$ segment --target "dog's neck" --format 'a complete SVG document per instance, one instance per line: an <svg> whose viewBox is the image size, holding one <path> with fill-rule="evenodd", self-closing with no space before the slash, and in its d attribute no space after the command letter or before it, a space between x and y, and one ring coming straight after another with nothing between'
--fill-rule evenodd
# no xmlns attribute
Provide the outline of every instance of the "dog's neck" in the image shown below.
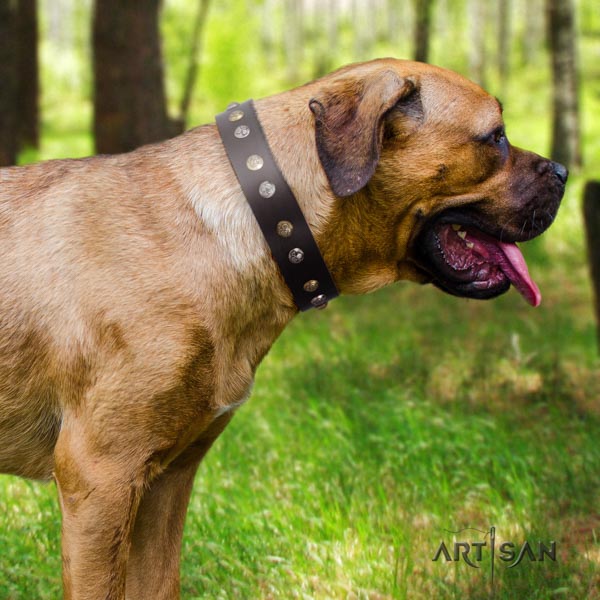
<svg viewBox="0 0 600 600"><path fill-rule="evenodd" d="M215 259L227 263L222 272L232 275L216 289L203 291L212 310L230 315L238 313L237 319L228 318L227 322L239 322L241 328L247 327L245 313L249 314L256 323L258 313L262 323L273 331L273 340L297 312L290 293L280 276L258 225L233 173L215 126L204 126L182 137L203 148L203 160L186 164L185 183L194 209L212 242L219 250L214 252ZM314 235L334 278L339 274L346 278L345 263L339 265L339 255L342 251L347 259L349 250L358 244L345 230L332 231L332 222L341 201L332 192L318 157L314 135L314 117L309 108L311 90L307 89L304 95L285 98L286 93L255 101L256 110L270 147L277 163L294 194ZM247 310L242 298L250 298L253 311ZM210 282L199 282L203 290L210 286ZM365 287L381 287L379 281ZM346 236L346 246L339 240ZM353 198L344 200L352 204ZM208 168L211 177L205 176Z"/></svg>
<svg viewBox="0 0 600 600"><path fill-rule="evenodd" d="M253 100L242 103L233 103L223 112L216 116L217 125L222 142L237 178L271 251L271 255L293 296L295 305L302 311L312 308L323 308L339 294L308 224L291 189L274 159L255 110Z"/></svg>
<svg viewBox="0 0 600 600"><path fill-rule="evenodd" d="M335 199L319 160L314 139L314 118L309 108L310 92L304 97L291 96L289 100L283 98L286 93L262 99L255 102L256 109L268 142L277 163L294 194L314 235L318 240L331 216Z"/></svg>

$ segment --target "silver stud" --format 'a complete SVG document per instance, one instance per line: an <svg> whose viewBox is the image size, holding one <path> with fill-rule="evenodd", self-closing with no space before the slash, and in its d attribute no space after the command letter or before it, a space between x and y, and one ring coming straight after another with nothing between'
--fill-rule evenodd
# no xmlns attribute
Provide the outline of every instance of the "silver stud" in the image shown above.
<svg viewBox="0 0 600 600"><path fill-rule="evenodd" d="M237 102L232 102L227 106L226 110L229 111L239 106L239 103ZM231 118L230 120L232 120Z"/></svg>
<svg viewBox="0 0 600 600"><path fill-rule="evenodd" d="M239 139L242 139L247 137L250 133L250 128L245 125L241 125L236 128L234 132L234 136Z"/></svg>
<svg viewBox="0 0 600 600"><path fill-rule="evenodd" d="M304 252L299 248L294 248L289 252L288 257L291 263L296 264L297 264L301 263L304 259Z"/></svg>
<svg viewBox="0 0 600 600"><path fill-rule="evenodd" d="M259 187L259 193L261 197L266 198L271 198L275 194L276 188L274 184L269 181L263 181Z"/></svg>
<svg viewBox="0 0 600 600"><path fill-rule="evenodd" d="M244 112L241 110L234 110L228 115L228 119L231 123L232 122L238 121L244 117Z"/></svg>
<svg viewBox="0 0 600 600"><path fill-rule="evenodd" d="M311 304L316 308L319 309L324 309L327 305L328 301L326 295L322 294L315 297L311 300Z"/></svg>
<svg viewBox="0 0 600 600"><path fill-rule="evenodd" d="M260 156L255 154L248 157L246 164L247 168L252 171L256 171L262 168L264 164L264 159Z"/></svg>
<svg viewBox="0 0 600 600"><path fill-rule="evenodd" d="M287 238L291 237L294 228L291 222L287 221L280 221L277 225L277 233L280 237Z"/></svg>
<svg viewBox="0 0 600 600"><path fill-rule="evenodd" d="M316 280L310 280L305 283L303 287L304 291L311 293L316 291L317 290L319 286L319 282Z"/></svg>

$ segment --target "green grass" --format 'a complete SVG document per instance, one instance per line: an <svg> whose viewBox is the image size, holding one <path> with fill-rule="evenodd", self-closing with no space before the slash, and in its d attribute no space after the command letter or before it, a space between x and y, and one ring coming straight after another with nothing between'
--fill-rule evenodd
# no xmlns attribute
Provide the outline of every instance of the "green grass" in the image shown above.
<svg viewBox="0 0 600 600"><path fill-rule="evenodd" d="M558 562L525 562L510 571L497 561L495 600L598 599L600 584L600 375L579 201L585 178L600 177L600 79L597 64L598 44L587 38L583 46L585 169L572 177L558 220L547 235L523 247L544 296L541 308L531 310L515 292L488 303L453 299L431 288L402 283L366 297L337 299L326 311L303 314L287 329L259 369L253 395L215 445L199 470L186 526L182 575L183 599L473 599L488 598L489 560L477 572L463 564L430 560L441 541L479 541L483 535L468 531L456 536L445 531L473 527L484 530L494 525L501 540L557 541ZM0 599L53 599L60 596L60 516L53 486L0 477ZM44 138L41 152L24 154L22 161L91 153L92 143L87 129L91 113L85 90L88 82L77 92L62 79L47 78L44 99ZM544 153L549 141L547 73L537 65L511 79L504 103L509 136L514 143ZM194 122L202 122L222 106L224 90L203 88L194 109ZM284 88L284 83L264 77L244 94L247 72L234 88L245 97ZM210 32L216 46L238 44L227 29ZM214 76L219 53L207 54L205 76Z"/></svg>

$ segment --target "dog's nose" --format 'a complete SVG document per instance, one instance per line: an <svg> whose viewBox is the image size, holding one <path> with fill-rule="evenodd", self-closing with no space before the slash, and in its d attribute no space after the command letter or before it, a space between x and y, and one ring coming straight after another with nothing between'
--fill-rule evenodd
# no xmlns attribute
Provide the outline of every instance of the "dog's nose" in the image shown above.
<svg viewBox="0 0 600 600"><path fill-rule="evenodd" d="M555 162L551 162L551 166L552 170L557 177L561 182L561 183L566 184L568 177L568 169L560 163Z"/></svg>

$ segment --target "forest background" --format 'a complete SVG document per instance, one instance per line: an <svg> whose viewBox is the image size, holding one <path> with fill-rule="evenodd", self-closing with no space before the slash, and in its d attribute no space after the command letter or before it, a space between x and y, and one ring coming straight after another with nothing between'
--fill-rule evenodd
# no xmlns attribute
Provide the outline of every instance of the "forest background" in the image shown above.
<svg viewBox="0 0 600 600"><path fill-rule="evenodd" d="M242 409L201 466L185 528L182 598L416 598L579 599L600 598L600 383L593 289L588 266L582 198L585 181L600 179L600 8L596 0L226 0L145 0L134 3L102 0L0 0L0 161L4 164L122 150L209 121L230 102L270 94L302 83L349 62L383 56L424 59L472 77L503 101L510 142L567 162L572 172L559 218L547 234L522 247L545 299L539 309L530 309L515 292L486 303L451 298L432 288L400 283L368 297L338 299L326 311L303 314L286 331L261 366L251 401ZM56 598L60 596L60 517L54 487L3 476L0 480L0 599ZM489 554L484 554L478 571L459 561L431 560L441 541L485 541L484 533L448 533L469 527L485 531L495 525L499 541L557 543L557 561L526 559L512 570L498 560L492 591ZM98 81L105 81L109 102L120 93L130 111L118 130L104 125ZM149 64L129 86L112 85L106 64L126 66L144 51ZM39 89L31 65L32 48L39 57Z"/></svg>

